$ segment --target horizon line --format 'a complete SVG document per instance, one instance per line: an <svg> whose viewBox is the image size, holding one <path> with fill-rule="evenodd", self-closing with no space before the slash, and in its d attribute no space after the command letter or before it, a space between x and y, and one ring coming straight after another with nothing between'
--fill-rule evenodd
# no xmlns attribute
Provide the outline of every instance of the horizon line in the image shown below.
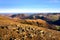
<svg viewBox="0 0 60 40"><path fill-rule="evenodd" d="M60 9L0 9L0 13L60 13Z"/></svg>

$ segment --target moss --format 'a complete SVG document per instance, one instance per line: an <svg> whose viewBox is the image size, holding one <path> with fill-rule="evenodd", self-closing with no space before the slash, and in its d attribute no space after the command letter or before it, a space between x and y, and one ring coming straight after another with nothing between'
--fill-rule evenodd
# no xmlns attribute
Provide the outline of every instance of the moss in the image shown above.
<svg viewBox="0 0 60 40"><path fill-rule="evenodd" d="M56 28L59 32L60 30L60 26L56 26Z"/></svg>

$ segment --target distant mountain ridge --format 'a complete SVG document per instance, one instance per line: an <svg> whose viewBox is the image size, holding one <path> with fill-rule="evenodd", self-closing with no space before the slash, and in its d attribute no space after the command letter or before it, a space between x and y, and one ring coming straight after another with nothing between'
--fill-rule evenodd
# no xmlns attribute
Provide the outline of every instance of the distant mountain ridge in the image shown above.
<svg viewBox="0 0 60 40"><path fill-rule="evenodd" d="M15 18L24 19L41 19L46 21L51 24L54 24L52 21L56 20L55 21L59 20L60 16L60 13L45 13L47 14L41 13L38 13L29 15L25 14L14 14L9 17ZM59 24L57 22L54 23Z"/></svg>

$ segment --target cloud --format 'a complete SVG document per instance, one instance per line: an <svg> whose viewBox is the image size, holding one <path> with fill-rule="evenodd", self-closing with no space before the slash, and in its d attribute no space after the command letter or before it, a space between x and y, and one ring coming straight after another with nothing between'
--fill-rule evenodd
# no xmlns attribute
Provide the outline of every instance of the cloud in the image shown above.
<svg viewBox="0 0 60 40"><path fill-rule="evenodd" d="M44 13L53 12L51 13L56 12L58 12L56 13L60 12L60 9L40 9L42 10L38 9L0 9L0 13Z"/></svg>

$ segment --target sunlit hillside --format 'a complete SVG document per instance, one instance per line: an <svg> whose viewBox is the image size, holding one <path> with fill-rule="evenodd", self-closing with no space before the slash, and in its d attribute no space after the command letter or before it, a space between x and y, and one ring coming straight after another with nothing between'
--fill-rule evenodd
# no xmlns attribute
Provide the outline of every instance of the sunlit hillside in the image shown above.
<svg viewBox="0 0 60 40"><path fill-rule="evenodd" d="M0 16L0 40L60 40L60 32L58 31L42 27L42 24L41 27L40 26L36 26L40 24L35 25L35 22L42 23L43 25L46 26L46 22L42 20L29 20L29 19L26 19L26 22L28 23L24 24L25 22L23 23L20 22L24 20L20 20L19 22L18 21L14 21L15 20L4 16ZM34 23L32 25L30 24L33 21ZM30 22L30 23L29 23ZM29 24L28 24L29 23Z"/></svg>

